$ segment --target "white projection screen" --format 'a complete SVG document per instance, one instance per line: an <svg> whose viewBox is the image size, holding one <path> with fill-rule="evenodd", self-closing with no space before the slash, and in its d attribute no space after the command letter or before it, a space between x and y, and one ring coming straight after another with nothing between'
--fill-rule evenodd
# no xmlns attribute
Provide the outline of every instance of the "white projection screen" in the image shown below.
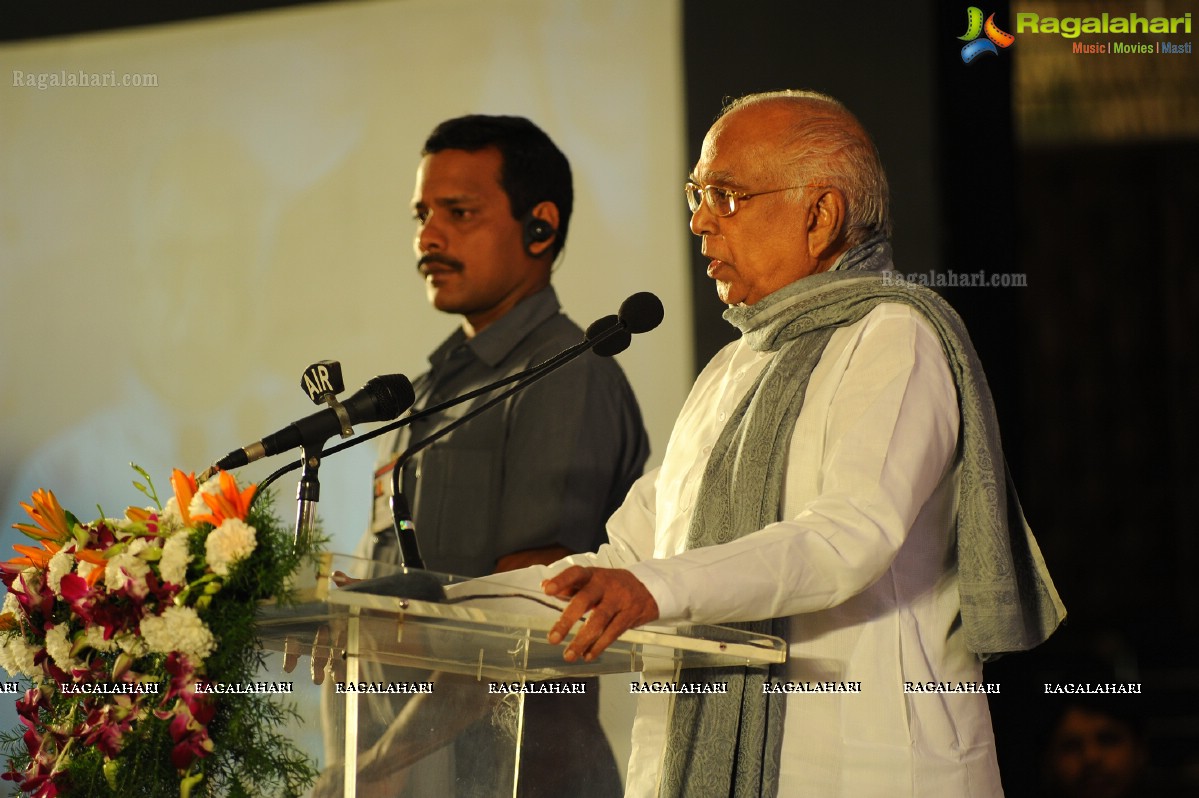
<svg viewBox="0 0 1199 798"><path fill-rule="evenodd" d="M23 519L18 504L37 486L53 489L65 506L86 517L145 502L132 488L131 460L146 468L165 491L171 467L198 471L219 456L315 410L298 384L305 365L324 359L340 360L350 392L375 374L422 372L429 352L456 324L428 306L415 267L409 204L421 143L437 121L471 112L528 115L569 155L575 174L576 210L554 283L569 314L582 325L611 312L633 291L653 291L665 302L666 321L619 357L640 399L657 462L691 378L686 211L680 186L686 174L679 3L674 0L406 0L331 4L0 46L0 370L7 382L0 394L0 497L4 502L2 556L20 536L8 524ZM367 520L372 445L327 460L321 470L321 513L334 550L351 551ZM279 507L290 518L296 480L279 481ZM0 726L15 726L11 701L0 702ZM244 470L257 479L280 464L279 458ZM13 78L14 73L39 76L44 88ZM53 86L82 79L110 86ZM628 740L613 740L622 763Z"/></svg>

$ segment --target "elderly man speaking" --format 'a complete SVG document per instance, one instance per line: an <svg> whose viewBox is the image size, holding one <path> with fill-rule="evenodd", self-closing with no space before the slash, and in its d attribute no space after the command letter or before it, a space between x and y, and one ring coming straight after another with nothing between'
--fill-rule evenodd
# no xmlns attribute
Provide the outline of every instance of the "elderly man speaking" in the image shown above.
<svg viewBox="0 0 1199 798"><path fill-rule="evenodd" d="M564 651L566 661L593 658L626 629L652 621L730 624L783 636L790 644L787 664L770 673L741 668L683 672L685 681L727 683L728 693L640 697L627 794L698 797L771 795L839 798L1002 795L981 663L990 657L1033 647L1051 635L1065 613L1008 482L993 406L981 365L957 314L932 291L881 276L891 269L887 183L875 147L861 125L837 100L807 91L747 96L730 104L711 128L686 187L693 233L700 237L710 276L741 338L720 351L699 376L676 422L661 468L640 479L608 525L609 542L593 555L577 555L546 569L545 593L572 599L548 638L558 644L583 619Z"/></svg>

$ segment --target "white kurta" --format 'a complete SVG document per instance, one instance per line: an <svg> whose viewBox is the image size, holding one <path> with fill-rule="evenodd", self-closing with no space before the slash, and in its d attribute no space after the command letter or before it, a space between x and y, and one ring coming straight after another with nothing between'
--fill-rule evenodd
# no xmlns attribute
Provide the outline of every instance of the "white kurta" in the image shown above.
<svg viewBox="0 0 1199 798"><path fill-rule="evenodd" d="M954 383L939 342L924 319L907 305L883 304L859 322L835 331L811 378L791 445L784 489L784 520L729 544L687 551L685 541L706 460L728 417L772 355L754 352L740 340L722 349L699 376L677 420L661 468L642 477L609 523L610 541L595 554L570 557L567 562L629 568L653 594L664 622L718 623L791 616L786 680L800 682L861 682L861 693L797 693L787 696L779 795L823 798L988 797L1002 795L985 694L904 693L904 682L982 682L981 662L965 648L958 622L959 606L953 527L958 483L955 462L959 420ZM655 796L666 735L668 697L640 696L626 796Z"/></svg>

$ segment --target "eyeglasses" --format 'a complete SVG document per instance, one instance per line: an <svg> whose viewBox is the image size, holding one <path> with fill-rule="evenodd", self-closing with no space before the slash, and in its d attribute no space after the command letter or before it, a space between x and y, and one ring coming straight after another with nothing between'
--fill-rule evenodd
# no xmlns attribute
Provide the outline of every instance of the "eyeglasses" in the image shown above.
<svg viewBox="0 0 1199 798"><path fill-rule="evenodd" d="M701 202L706 201L710 210L718 216L723 217L729 217L737 212L742 202L758 196L807 187L805 186L793 186L751 193L745 193L713 185L700 186L689 180L684 187L689 209L693 214L699 209Z"/></svg>

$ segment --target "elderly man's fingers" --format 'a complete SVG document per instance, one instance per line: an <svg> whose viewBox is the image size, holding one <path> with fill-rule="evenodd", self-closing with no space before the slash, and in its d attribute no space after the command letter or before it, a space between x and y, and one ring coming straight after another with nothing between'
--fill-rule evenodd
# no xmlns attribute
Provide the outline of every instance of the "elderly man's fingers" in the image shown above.
<svg viewBox="0 0 1199 798"><path fill-rule="evenodd" d="M586 615L586 619L564 652L564 660L573 661L581 657L589 661L595 658L623 633L634 626L649 622L658 617L658 608L653 596L631 572L621 569L587 568L584 574L565 574L564 584L575 591L573 597L548 635L549 643L555 644L563 640L574 624ZM548 585L554 589L560 585Z"/></svg>
<svg viewBox="0 0 1199 798"><path fill-rule="evenodd" d="M593 661L625 632L637 625L637 617L634 613L626 611L618 614L610 619L593 641L581 643L578 650L581 654L584 661Z"/></svg>
<svg viewBox="0 0 1199 798"><path fill-rule="evenodd" d="M586 621L564 652L564 658L568 661L574 661L580 657L586 661L594 660L625 632L634 627L657 618L656 602L646 592L646 597L621 595L609 597L592 609Z"/></svg>
<svg viewBox="0 0 1199 798"><path fill-rule="evenodd" d="M569 662L573 662L588 651L597 640L601 637L612 621L614 614L611 609L603 604L599 604L591 609L585 621L569 644L564 652L564 659Z"/></svg>
<svg viewBox="0 0 1199 798"><path fill-rule="evenodd" d="M547 638L550 644L557 644L563 640L577 621L581 619L602 597L602 590L591 588L589 584L577 582L571 584L580 585L573 590L573 597L567 605L559 619L548 633ZM587 579L590 580L590 573L586 573Z"/></svg>
<svg viewBox="0 0 1199 798"><path fill-rule="evenodd" d="M577 565L570 567L553 577L542 582L542 588L546 595L563 598L570 598L590 580L593 569Z"/></svg>

